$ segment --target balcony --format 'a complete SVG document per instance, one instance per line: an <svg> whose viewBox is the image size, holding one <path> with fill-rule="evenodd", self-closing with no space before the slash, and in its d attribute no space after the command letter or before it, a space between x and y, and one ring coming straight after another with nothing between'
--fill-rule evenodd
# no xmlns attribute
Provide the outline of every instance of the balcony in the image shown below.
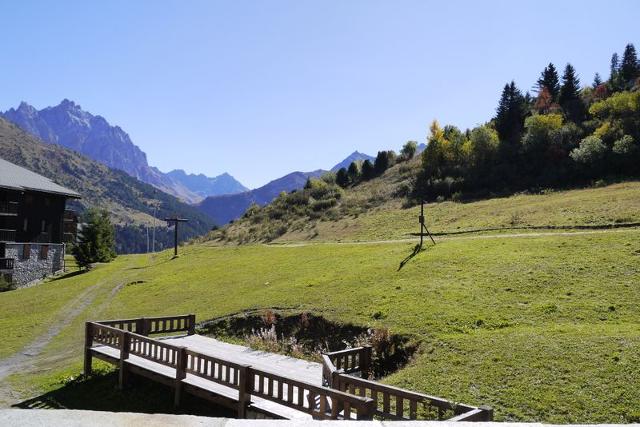
<svg viewBox="0 0 640 427"><path fill-rule="evenodd" d="M12 258L0 258L0 270L13 270L14 266L14 259Z"/></svg>
<svg viewBox="0 0 640 427"><path fill-rule="evenodd" d="M42 232L41 232L31 240L31 243L51 243L51 237L50 233Z"/></svg>
<svg viewBox="0 0 640 427"><path fill-rule="evenodd" d="M15 242L16 236L16 231L11 229L0 229L0 241Z"/></svg>
<svg viewBox="0 0 640 427"><path fill-rule="evenodd" d="M5 216L17 216L18 213L19 203L14 201L0 201L0 215Z"/></svg>

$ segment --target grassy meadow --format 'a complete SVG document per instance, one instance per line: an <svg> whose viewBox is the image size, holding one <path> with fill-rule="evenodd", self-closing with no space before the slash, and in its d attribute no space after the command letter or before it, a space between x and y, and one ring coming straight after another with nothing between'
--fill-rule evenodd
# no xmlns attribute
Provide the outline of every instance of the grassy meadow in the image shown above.
<svg viewBox="0 0 640 427"><path fill-rule="evenodd" d="M185 245L178 260L168 251L152 255L122 256L112 263L28 289L0 294L3 340L9 344L2 348L2 358L40 337L53 324L68 316L68 308L81 304L77 314L57 334L24 373L14 374L4 382L23 398L61 387L61 380L80 374L83 321L93 319L194 312L199 321L251 309L272 309L319 314L331 320L389 329L394 333L408 334L422 343L419 352L408 366L386 378L385 382L467 403L493 405L497 420L560 422L630 422L639 420L640 316L640 229L626 229L583 234L504 237L493 235L445 239L414 256L400 269L400 263L414 250L411 242L220 246L216 244Z"/></svg>

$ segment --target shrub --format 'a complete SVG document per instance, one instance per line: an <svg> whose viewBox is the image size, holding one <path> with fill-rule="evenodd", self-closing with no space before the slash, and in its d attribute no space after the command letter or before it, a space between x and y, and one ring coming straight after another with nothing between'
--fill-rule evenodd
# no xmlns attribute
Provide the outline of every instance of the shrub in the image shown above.
<svg viewBox="0 0 640 427"><path fill-rule="evenodd" d="M574 161L587 165L591 165L596 163L604 157L607 151L607 147L603 144L601 139L592 135L582 140L578 148L571 151L570 156Z"/></svg>

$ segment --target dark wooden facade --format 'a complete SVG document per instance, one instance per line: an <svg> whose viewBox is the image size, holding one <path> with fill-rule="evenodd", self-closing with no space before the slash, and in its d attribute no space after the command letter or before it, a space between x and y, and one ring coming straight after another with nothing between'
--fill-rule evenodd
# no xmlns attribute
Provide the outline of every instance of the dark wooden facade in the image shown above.
<svg viewBox="0 0 640 427"><path fill-rule="evenodd" d="M0 188L0 241L24 243L65 243L65 215L68 223L70 219L76 217L71 213L65 213L66 196L50 193L26 190L21 191ZM68 233L73 232L72 227L67 226Z"/></svg>

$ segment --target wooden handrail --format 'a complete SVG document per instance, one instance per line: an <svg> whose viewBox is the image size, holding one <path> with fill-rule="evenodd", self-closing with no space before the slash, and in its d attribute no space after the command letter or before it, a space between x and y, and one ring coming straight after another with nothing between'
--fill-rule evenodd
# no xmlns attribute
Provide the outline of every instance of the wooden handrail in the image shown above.
<svg viewBox="0 0 640 427"><path fill-rule="evenodd" d="M356 419L369 420L373 418L374 411L373 400L367 397L356 396L333 389L296 380L272 373L255 369L249 367L248 393L255 396L278 403L309 414L316 419L353 419L353 410L356 414Z"/></svg>
<svg viewBox="0 0 640 427"><path fill-rule="evenodd" d="M195 314L187 314L189 315L166 316L143 318L109 320L94 322L93 323L110 326L132 332L135 332L141 335L162 334L176 332L187 332L190 336L195 333Z"/></svg>
<svg viewBox="0 0 640 427"><path fill-rule="evenodd" d="M374 415L384 419L399 420L413 420L418 418L418 405L435 407L438 411L438 418L443 420L445 411L451 411L456 415L449 421L492 421L494 412L488 407L479 407L463 404L459 404L437 397L411 391L369 380L365 377L370 365L370 353L366 356L362 354L363 348L356 348L343 350L322 355L323 369L323 383L332 388L354 395L371 397L374 402ZM363 379L349 374L360 371ZM360 359L356 363L354 360L357 354ZM361 365L367 364L367 369L362 369Z"/></svg>

